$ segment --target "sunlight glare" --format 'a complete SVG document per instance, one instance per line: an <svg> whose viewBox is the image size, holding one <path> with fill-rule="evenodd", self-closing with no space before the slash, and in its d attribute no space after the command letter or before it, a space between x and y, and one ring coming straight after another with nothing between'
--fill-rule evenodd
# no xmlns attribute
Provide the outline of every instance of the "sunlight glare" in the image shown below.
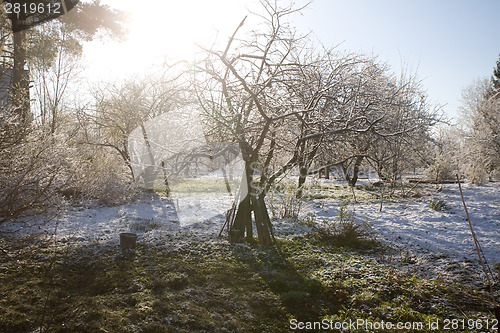
<svg viewBox="0 0 500 333"><path fill-rule="evenodd" d="M214 0L210 1L200 0L168 1L162 0L144 1L122 0L107 0L102 2L113 8L124 10L130 13L130 20L127 25L128 35L124 42L109 41L105 43L99 42L92 42L88 48L87 57L90 61L91 69L100 79L108 73L112 77L141 72L159 65L168 60L168 62L184 59L192 60L200 49L197 45L209 46L217 40L226 40L242 19L248 12L248 5L253 1L247 0Z"/></svg>

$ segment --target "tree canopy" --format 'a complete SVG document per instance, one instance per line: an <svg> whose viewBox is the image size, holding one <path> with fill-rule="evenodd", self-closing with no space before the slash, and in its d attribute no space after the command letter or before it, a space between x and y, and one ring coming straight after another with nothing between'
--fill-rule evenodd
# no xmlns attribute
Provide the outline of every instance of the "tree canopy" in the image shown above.
<svg viewBox="0 0 500 333"><path fill-rule="evenodd" d="M107 31L109 36L118 37L123 36L125 32L123 25L126 18L125 14L99 2L99 0L95 0L91 2L81 2L74 8L65 14L45 19L39 17L40 24L27 29L30 25L16 26L18 19L24 20L28 18L24 17L18 18L14 15L11 19L11 24L2 16L1 29L2 64L4 68L12 68L12 77L10 81L10 92L13 110L18 113L23 123L29 123L33 117L30 112L30 95L29 91L30 71L34 66L42 64L46 69L51 67L61 50L70 56L79 56L82 51L82 43L97 37L99 31Z"/></svg>

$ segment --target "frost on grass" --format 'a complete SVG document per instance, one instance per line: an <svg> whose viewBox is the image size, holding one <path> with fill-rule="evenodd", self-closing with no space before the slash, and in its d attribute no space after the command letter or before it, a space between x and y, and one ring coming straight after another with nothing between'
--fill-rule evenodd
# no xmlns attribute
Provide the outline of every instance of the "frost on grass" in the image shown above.
<svg viewBox="0 0 500 333"><path fill-rule="evenodd" d="M400 262L414 262L413 271L426 276L437 276L454 271L474 272L475 275L481 275L478 264L477 255L458 189L455 184L444 184L441 191L436 192L433 186L428 186L427 191L432 197L415 198L410 201L402 200L385 202L381 213L379 202L367 201L349 204L351 208L359 219L367 221L379 238L393 249L390 255L393 259L400 258ZM492 267L500 261L500 186L494 183L480 186L468 185L464 186L464 193L474 230L487 260ZM338 200L318 199L313 201L307 214L314 214L315 220L328 220L338 214L339 208ZM434 210L429 207L429 201L446 203L447 210Z"/></svg>
<svg viewBox="0 0 500 333"><path fill-rule="evenodd" d="M224 222L223 213L188 224L179 222L176 204L162 194L147 192L137 197L134 202L113 207L99 206L69 209L64 215L49 221L40 218L27 220L20 231L18 223L1 225L2 231L18 229L11 236L42 234L55 234L56 250L49 248L32 254L19 261L4 261L1 274L15 277L16 286L4 287L6 298L2 306L9 309L11 323L35 330L46 298L51 306L45 310L54 322L69 325L76 331L90 331L97 327L118 328L122 331L159 330L163 327L182 328L188 331L213 331L219 328L237 332L248 329L284 331L289 317L309 319L326 314L333 320L370 317L382 320L424 320L433 316L458 316L462 310L470 317L484 316L487 297L478 292L483 286L475 259L467 224L461 215L461 208L458 196L451 187L445 187L435 199L445 201L450 209L446 211L435 211L429 208L429 200L388 202L381 213L377 202L350 203L348 207L357 219L369 222L374 232L380 235L380 247L365 252L339 247L310 237L316 230L315 224L339 218L339 201L330 199L309 200L303 215L297 219L277 219L273 221L278 241L275 248L265 249L244 244L231 245L224 239L217 236ZM498 260L498 221L491 222L498 214L498 185L467 187L465 192L476 231L488 259L492 261ZM133 251L120 252L118 234L124 230L139 233L138 248ZM59 295L74 306L78 319L67 321L73 314L59 307ZM57 290L49 294L40 278L52 279ZM218 198L207 198L216 210ZM342 217L348 221L350 216L345 210ZM47 272L40 277L39 270Z"/></svg>

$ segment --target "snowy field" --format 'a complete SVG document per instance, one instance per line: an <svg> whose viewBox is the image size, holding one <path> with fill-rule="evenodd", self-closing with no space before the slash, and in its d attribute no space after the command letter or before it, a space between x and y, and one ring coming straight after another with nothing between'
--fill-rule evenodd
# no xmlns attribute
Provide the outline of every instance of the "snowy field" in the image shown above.
<svg viewBox="0 0 500 333"><path fill-rule="evenodd" d="M180 234L205 240L217 237L224 222L224 213L230 206L232 199L229 195L198 194L194 196L175 197L171 200L156 194L146 193L133 203L112 207L97 206L91 207L73 207L63 212L60 216L51 219L35 218L15 223L9 222L0 226L0 231L3 235L18 236L33 234L55 235L57 241L66 243L85 242L109 242L119 244L119 232L134 232L139 235L138 242L162 241L162 234ZM471 265L477 261L477 256L465 215L457 184L443 185L442 191L436 191L434 185L429 185L429 195L416 199L385 202L381 213L378 202L351 203L349 207L354 210L358 218L367 220L376 234L390 244L400 255L404 251L410 251L416 264L421 264L423 270L440 271L439 263L445 261ZM479 186L466 184L462 186L474 229L488 262L492 264L500 262L500 184L489 184ZM314 215L317 221L334 218L338 214L339 201L331 199L318 199L309 201L303 211L305 215ZM291 235L309 232L307 227L291 220L278 220L273 222L276 235ZM429 208L430 200L443 200L449 209L444 211L435 211Z"/></svg>
<svg viewBox="0 0 500 333"><path fill-rule="evenodd" d="M444 274L448 271L461 274L466 270L473 275L481 275L477 253L470 230L457 184L442 185L440 191L436 191L435 185L428 185L430 195L415 199L392 202L385 202L380 213L380 203L350 203L351 208L359 219L368 221L377 235L395 249L393 254L399 262L404 261L411 263L412 271L421 275L434 276ZM492 266L500 261L500 184L477 185L463 184L462 189L474 231L487 261ZM327 199L325 200L315 200L311 210L316 216L316 220L329 219L338 212L339 203ZM430 201L444 200L448 209L443 211L436 211L429 208Z"/></svg>
<svg viewBox="0 0 500 333"><path fill-rule="evenodd" d="M397 243L399 246L424 252L439 254L457 258L475 259L477 256L457 184L445 184L439 191L431 190L432 195L410 200L384 202L382 211L380 212L380 203L350 203L351 208L359 219L368 221L375 231L388 241ZM495 262L500 262L500 186L491 184L478 186L474 185L462 184L463 192L474 230L488 260ZM337 214L339 203L326 198L325 200L315 200L309 211L315 214L317 220L326 219ZM429 202L443 200L448 209L443 211L437 211L430 209ZM430 189L436 185L429 185Z"/></svg>

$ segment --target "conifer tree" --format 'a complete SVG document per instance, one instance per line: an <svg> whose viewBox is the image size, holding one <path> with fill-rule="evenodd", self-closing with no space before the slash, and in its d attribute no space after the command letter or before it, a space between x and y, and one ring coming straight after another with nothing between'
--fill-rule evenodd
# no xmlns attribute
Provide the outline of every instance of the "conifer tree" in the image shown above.
<svg viewBox="0 0 500 333"><path fill-rule="evenodd" d="M10 9L10 14L6 15L11 22L10 26L5 23L5 18L0 16L0 31L2 38L0 51L3 62L2 66L12 68L12 77L10 87L13 110L20 115L23 123L28 124L31 118L30 107L30 95L29 88L30 82L29 59L30 55L37 57L44 56L55 59L56 44L69 44L73 47L81 48L81 42L92 40L100 29L109 31L110 35L119 37L125 33L122 24L125 20L125 14L111 8L107 5L101 4L100 0L91 1L66 0L62 2L54 0L46 0L22 1L6 0L5 3L12 8L20 4L18 10ZM58 39L56 34L45 36L47 40L52 41L54 45L43 50L50 52L29 51L34 47L40 46L41 42L37 37L43 37L36 31L36 26L46 23L55 19L60 23L60 28L74 35L69 39ZM34 14L24 13L24 5L36 5L36 10ZM49 6L59 5L63 7L50 7L52 11L49 11ZM43 5L43 12L38 6Z"/></svg>
<svg viewBox="0 0 500 333"><path fill-rule="evenodd" d="M495 95L499 93L500 93L500 56L499 59L496 63L496 66L493 71L493 75L491 77L491 89L489 89L487 98L488 97ZM495 97L500 99L500 94Z"/></svg>

